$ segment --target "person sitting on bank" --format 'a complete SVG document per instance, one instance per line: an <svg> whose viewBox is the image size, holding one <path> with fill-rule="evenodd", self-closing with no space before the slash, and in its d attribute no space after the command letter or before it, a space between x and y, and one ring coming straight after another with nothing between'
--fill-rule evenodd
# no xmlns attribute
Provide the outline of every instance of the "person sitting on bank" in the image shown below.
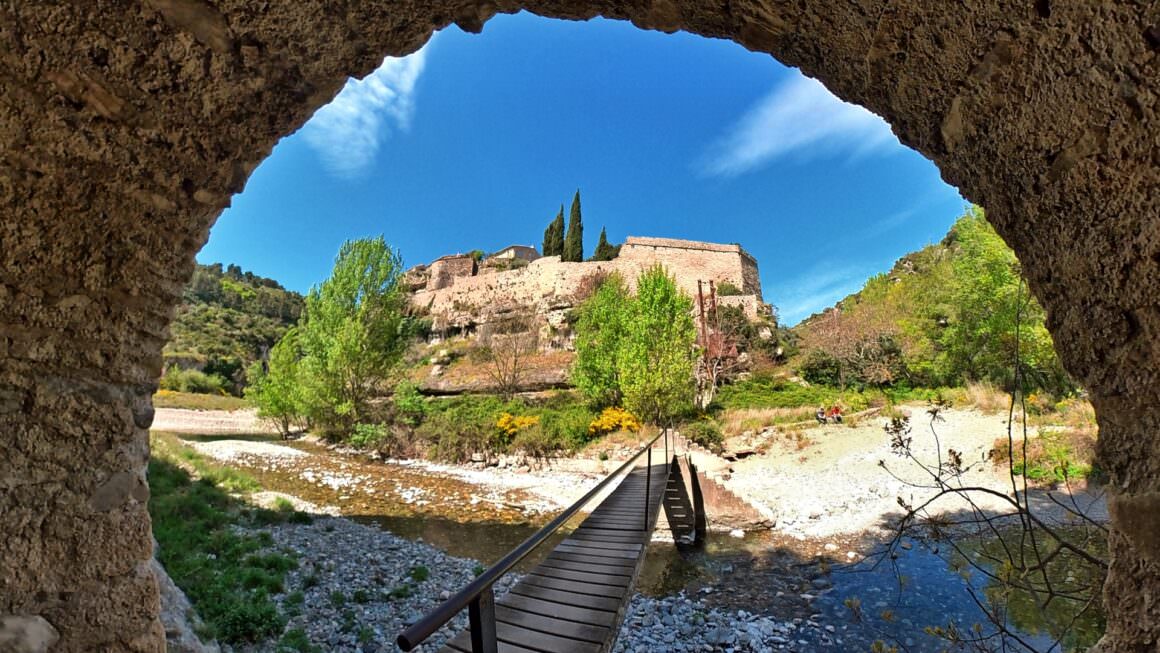
<svg viewBox="0 0 1160 653"><path fill-rule="evenodd" d="M828 412L826 416L829 420L835 423L842 423L842 414L841 410L839 406L835 404Z"/></svg>

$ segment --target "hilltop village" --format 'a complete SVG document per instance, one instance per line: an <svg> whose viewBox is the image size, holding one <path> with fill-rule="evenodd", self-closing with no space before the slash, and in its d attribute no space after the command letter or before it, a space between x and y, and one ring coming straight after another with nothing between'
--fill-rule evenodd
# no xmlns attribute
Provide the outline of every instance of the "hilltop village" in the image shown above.
<svg viewBox="0 0 1160 653"><path fill-rule="evenodd" d="M750 319L771 314L772 308L763 301L756 259L737 244L722 244L665 238L629 236L620 247L619 256L609 261L564 262L560 256L543 256L533 247L513 244L485 257L468 254L448 255L410 269L404 277L412 306L432 318L432 337L471 336L482 327L520 313L532 315L546 337L539 340L545 349L564 349L569 345L568 315L608 274L619 273L631 288L642 271L660 263L674 277L679 288L693 298L696 311L699 290L708 299L711 282L718 305L740 307Z"/></svg>

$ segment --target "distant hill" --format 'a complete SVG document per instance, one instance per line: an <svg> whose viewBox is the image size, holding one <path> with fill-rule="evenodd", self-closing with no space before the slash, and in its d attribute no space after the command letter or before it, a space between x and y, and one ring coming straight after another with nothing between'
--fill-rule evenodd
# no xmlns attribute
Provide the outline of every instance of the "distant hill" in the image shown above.
<svg viewBox="0 0 1160 653"><path fill-rule="evenodd" d="M237 391L244 380L244 370L252 362L261 358L298 319L303 309L303 295L287 290L274 280L258 276L235 265L224 267L218 263L210 265L198 265L187 287L171 328L171 339L162 352L166 368L198 369L208 374L221 376Z"/></svg>
<svg viewBox="0 0 1160 653"><path fill-rule="evenodd" d="M1075 388L1058 359L1044 322L1045 313L1022 281L1019 261L985 219L982 209L973 206L955 223L942 241L901 257L889 271L869 278L861 290L839 301L834 307L809 317L792 330L798 341L797 367L806 380L834 385L867 385L948 386L980 381L1011 389L1014 379L1017 341L1023 387L1061 394Z"/></svg>

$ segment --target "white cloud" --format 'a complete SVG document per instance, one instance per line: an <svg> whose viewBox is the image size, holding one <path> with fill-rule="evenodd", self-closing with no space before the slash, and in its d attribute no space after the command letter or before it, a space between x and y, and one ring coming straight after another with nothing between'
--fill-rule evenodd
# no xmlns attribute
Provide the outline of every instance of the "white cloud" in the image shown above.
<svg viewBox="0 0 1160 653"><path fill-rule="evenodd" d="M848 160L886 152L901 145L885 120L862 107L841 101L816 80L796 74L794 78L775 89L756 104L721 138L709 148L701 163L701 171L706 175L731 177L744 173L778 158L794 155L805 157L822 155L831 156L845 153Z"/></svg>
<svg viewBox="0 0 1160 653"><path fill-rule="evenodd" d="M778 288L775 299L778 310L779 322L786 325L793 325L812 314L830 306L846 296L859 290L871 273L869 269L862 267L846 266L842 267L835 265L833 261L820 261L809 270L793 279L787 281Z"/></svg>
<svg viewBox="0 0 1160 653"><path fill-rule="evenodd" d="M424 68L430 40L423 48L405 58L387 57L375 71L361 80L351 79L332 102L319 109L303 128L302 132L306 142L317 152L326 168L338 177L357 178L370 167L383 143L394 130L406 132L409 128L415 111L415 86Z"/></svg>

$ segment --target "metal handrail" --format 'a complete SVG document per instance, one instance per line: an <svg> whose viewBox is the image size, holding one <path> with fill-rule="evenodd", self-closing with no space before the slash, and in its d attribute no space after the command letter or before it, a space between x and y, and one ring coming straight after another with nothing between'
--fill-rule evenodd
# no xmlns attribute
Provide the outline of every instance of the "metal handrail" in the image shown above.
<svg viewBox="0 0 1160 653"><path fill-rule="evenodd" d="M469 584L399 634L396 641L401 650L411 651L465 608L470 608L469 613L471 624L473 650L484 650L495 646L493 594L492 585L543 543L613 480L624 472L641 456L647 452L651 464L651 448L664 435L667 452L668 430L664 429L639 451L601 482L554 519L478 576ZM480 631L489 627L491 631L486 634ZM490 638L490 647L484 642ZM646 503L649 494L646 489Z"/></svg>

